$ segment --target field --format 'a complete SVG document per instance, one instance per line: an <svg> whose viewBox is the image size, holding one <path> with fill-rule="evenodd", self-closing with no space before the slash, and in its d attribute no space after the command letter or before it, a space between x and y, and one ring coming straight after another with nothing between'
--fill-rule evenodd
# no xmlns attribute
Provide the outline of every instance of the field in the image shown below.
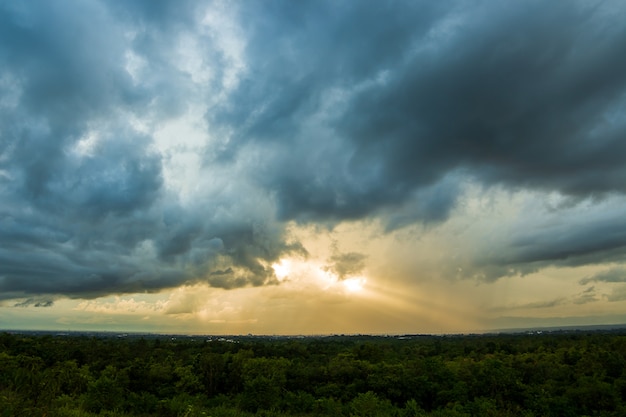
<svg viewBox="0 0 626 417"><path fill-rule="evenodd" d="M306 337L115 335L0 333L0 415L6 416L268 416L626 416L626 330L603 330L490 335L442 336L407 335L403 336L346 336Z"/></svg>

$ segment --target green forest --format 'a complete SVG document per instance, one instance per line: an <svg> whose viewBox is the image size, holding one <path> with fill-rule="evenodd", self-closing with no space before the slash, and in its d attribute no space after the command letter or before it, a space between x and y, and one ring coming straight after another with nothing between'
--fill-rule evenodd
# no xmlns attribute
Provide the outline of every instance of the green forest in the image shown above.
<svg viewBox="0 0 626 417"><path fill-rule="evenodd" d="M277 337L210 337L133 335L122 337L113 335L0 333L0 416L211 416L215 417L248 416L546 416L626 416L626 331L609 331L581 331L491 335L383 337L377 336Z"/></svg>

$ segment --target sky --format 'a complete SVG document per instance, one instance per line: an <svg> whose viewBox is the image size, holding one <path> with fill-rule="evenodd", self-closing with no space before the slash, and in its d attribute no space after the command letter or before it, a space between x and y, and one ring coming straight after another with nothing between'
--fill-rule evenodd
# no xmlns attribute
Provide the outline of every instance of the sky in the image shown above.
<svg viewBox="0 0 626 417"><path fill-rule="evenodd" d="M462 333L529 327L626 323L626 2L616 1L385 1L329 0L295 1L36 0L25 2L0 0L0 329L99 330L205 334Z"/></svg>

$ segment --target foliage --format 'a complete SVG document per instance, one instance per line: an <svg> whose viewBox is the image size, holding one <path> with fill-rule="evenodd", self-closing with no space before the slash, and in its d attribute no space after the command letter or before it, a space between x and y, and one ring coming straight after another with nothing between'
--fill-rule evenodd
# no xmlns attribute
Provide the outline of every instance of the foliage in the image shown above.
<svg viewBox="0 0 626 417"><path fill-rule="evenodd" d="M297 338L243 337L220 338L196 337L133 336L122 338L74 334L59 336L22 333L0 333L0 417L38 415L76 417L109 416L222 417L275 416L413 417L434 416L626 416L626 372L626 332L605 331L532 334L468 336L407 336L403 337L347 336Z"/></svg>

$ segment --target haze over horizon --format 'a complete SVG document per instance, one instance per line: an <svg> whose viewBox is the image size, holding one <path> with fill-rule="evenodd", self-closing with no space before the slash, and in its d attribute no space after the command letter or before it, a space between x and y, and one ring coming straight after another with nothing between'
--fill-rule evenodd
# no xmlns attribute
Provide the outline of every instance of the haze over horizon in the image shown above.
<svg viewBox="0 0 626 417"><path fill-rule="evenodd" d="M619 1L518 2L478 1L198 1L36 0L27 2L0 1L0 329L67 329L224 334L455 333L505 328L626 323L626 3Z"/></svg>

